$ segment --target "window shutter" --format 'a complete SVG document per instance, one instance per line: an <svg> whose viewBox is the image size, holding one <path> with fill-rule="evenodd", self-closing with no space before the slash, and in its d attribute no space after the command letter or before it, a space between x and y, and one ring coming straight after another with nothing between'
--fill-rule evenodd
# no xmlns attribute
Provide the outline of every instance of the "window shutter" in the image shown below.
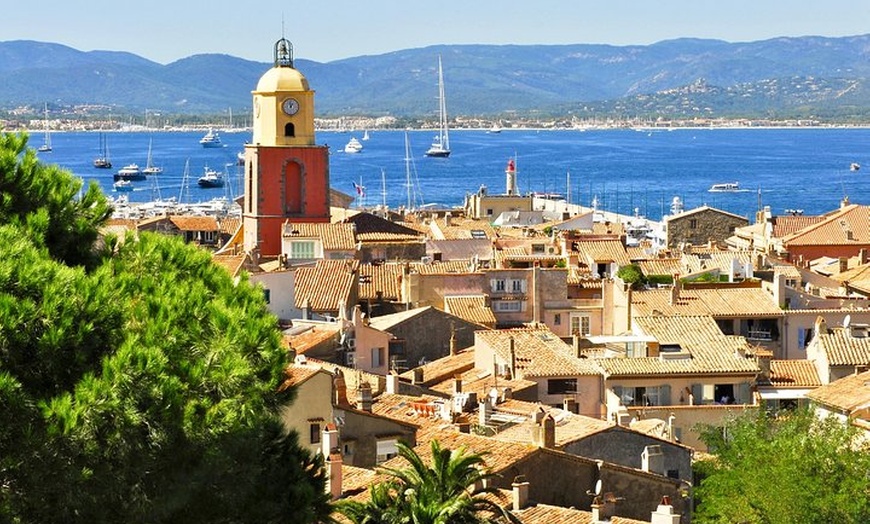
<svg viewBox="0 0 870 524"><path fill-rule="evenodd" d="M691 389L695 404L702 404L704 399L703 398L703 386L700 384L692 384Z"/></svg>
<svg viewBox="0 0 870 524"><path fill-rule="evenodd" d="M490 284L491 282L491 290L492 292L496 292L497 290L497 280L495 279L491 279Z"/></svg>
<svg viewBox="0 0 870 524"><path fill-rule="evenodd" d="M670 385L666 384L659 387L659 399L660 405L665 406L672 405L671 394L671 389Z"/></svg>
<svg viewBox="0 0 870 524"><path fill-rule="evenodd" d="M521 279L521 291L522 293L526 293L527 291L527 282L524 278L522 281Z"/></svg>
<svg viewBox="0 0 870 524"><path fill-rule="evenodd" d="M749 404L751 403L750 394L750 387L749 383L742 383L738 385L737 396L738 394L738 398L736 399L738 403Z"/></svg>

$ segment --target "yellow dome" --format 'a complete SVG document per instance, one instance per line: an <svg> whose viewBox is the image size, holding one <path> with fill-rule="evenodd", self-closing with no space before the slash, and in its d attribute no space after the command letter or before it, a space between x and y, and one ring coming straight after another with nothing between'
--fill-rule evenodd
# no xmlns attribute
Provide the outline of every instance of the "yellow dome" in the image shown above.
<svg viewBox="0 0 870 524"><path fill-rule="evenodd" d="M297 70L291 67L273 67L264 74L260 79L257 85L255 92L262 93L296 91L309 91L309 85L307 79Z"/></svg>

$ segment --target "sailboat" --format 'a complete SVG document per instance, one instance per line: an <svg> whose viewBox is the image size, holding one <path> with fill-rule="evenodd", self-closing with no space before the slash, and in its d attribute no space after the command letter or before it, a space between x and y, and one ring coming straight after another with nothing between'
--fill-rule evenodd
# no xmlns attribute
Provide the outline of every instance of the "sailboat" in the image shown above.
<svg viewBox="0 0 870 524"><path fill-rule="evenodd" d="M152 143L153 139L149 139L149 145L146 163L146 167L142 171L147 175L155 175L159 174L163 172L163 167L153 166L152 151Z"/></svg>
<svg viewBox="0 0 870 524"><path fill-rule="evenodd" d="M39 146L38 149L39 152L51 152L52 150L50 129L49 126L48 115L47 102L44 107L44 141L43 145Z"/></svg>
<svg viewBox="0 0 870 524"><path fill-rule="evenodd" d="M426 152L426 156L435 157L447 157L450 155L449 136L447 117L446 104L441 57L439 54L438 70L439 88L439 130L431 146Z"/></svg>
<svg viewBox="0 0 870 524"><path fill-rule="evenodd" d="M407 205L406 212L414 211L417 207L418 201L422 205L422 197L419 190L419 182L413 157L411 151L410 139L407 130L404 137L405 141L405 158L407 201Z"/></svg>
<svg viewBox="0 0 870 524"><path fill-rule="evenodd" d="M99 156L94 159L93 164L94 168L107 169L112 168L112 164L109 159L107 141L105 135L101 131L100 136L100 152Z"/></svg>

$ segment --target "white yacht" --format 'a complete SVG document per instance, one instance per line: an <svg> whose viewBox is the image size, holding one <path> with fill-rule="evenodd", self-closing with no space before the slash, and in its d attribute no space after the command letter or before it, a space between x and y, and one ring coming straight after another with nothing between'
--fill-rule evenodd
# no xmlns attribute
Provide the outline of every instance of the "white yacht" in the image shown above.
<svg viewBox="0 0 870 524"><path fill-rule="evenodd" d="M346 145L344 149L345 153L358 153L362 151L363 147L360 141L355 138L356 137L351 137L350 141Z"/></svg>
<svg viewBox="0 0 870 524"><path fill-rule="evenodd" d="M200 139L199 143L205 148L218 148L223 147L220 137L218 133L209 128L208 132Z"/></svg>

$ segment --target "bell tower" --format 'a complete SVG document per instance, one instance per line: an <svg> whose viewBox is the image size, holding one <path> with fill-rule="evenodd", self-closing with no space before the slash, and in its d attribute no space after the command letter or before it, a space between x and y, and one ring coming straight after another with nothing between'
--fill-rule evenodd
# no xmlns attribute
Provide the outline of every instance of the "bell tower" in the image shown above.
<svg viewBox="0 0 870 524"><path fill-rule="evenodd" d="M294 68L292 43L282 37L274 45L274 65L260 79L253 93L253 141L245 146L245 195L243 207L244 249L249 252L257 248L262 256L278 256L281 252L283 223L287 220L314 222L328 222L330 218L329 209L329 180L328 147L315 145L314 116L314 93L303 74Z"/></svg>

